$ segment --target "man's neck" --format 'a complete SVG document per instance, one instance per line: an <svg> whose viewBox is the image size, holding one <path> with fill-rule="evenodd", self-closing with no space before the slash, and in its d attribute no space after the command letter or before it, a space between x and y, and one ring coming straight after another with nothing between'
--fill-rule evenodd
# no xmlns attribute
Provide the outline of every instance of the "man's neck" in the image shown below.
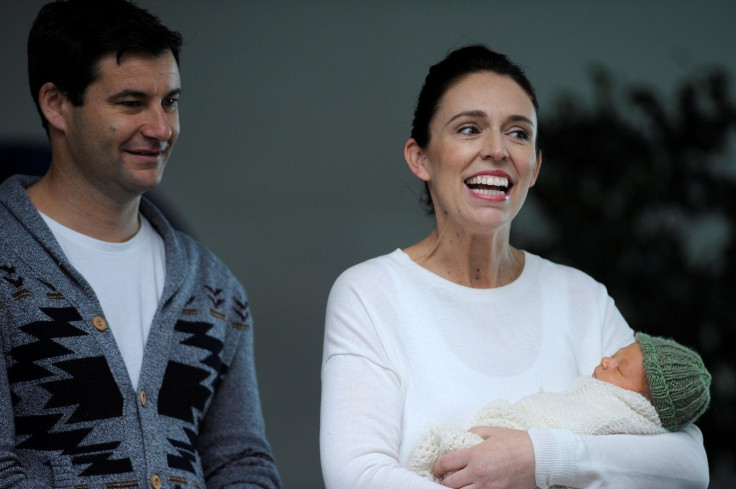
<svg viewBox="0 0 736 489"><path fill-rule="evenodd" d="M37 210L63 225L78 232L99 240L111 242L124 242L133 237L140 229L140 219L138 214L140 195L123 203L115 202L92 192L77 188L62 179L56 179L48 173L26 191L30 200Z"/></svg>

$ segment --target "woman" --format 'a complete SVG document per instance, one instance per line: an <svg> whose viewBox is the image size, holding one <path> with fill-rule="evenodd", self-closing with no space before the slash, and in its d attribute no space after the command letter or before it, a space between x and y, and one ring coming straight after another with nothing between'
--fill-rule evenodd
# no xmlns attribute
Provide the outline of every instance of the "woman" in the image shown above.
<svg viewBox="0 0 736 489"><path fill-rule="evenodd" d="M412 172L425 183L426 200L435 214L436 226L429 236L414 245L352 267L336 280L328 300L322 378L321 453L327 489L433 489L441 486L405 469L412 451L429 427L439 424L468 425L473 414L487 401L489 385L497 398L513 402L536 391L563 391L580 375L591 372L600 359L635 341L632 332L602 285L577 270L555 264L510 246L510 226L539 174L542 159L537 147L537 103L534 91L521 69L499 54L477 45L457 50L429 70L416 107L411 137L405 145L405 158ZM708 466L700 432L695 426L681 432L645 436L628 435L586 436L563 430L477 427L471 430L486 440L481 444L442 456L433 467L445 486L456 488L543 488L551 486L640 488L707 487Z"/></svg>

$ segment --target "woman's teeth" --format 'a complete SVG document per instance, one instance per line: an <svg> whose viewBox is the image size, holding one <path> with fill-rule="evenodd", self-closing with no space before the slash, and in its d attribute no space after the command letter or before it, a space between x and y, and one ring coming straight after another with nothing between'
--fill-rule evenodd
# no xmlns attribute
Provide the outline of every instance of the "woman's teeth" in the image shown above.
<svg viewBox="0 0 736 489"><path fill-rule="evenodd" d="M482 195L491 196L503 195L507 193L509 187L508 178L504 177L488 175L480 175L468 179L465 181L466 185L474 191L474 192Z"/></svg>

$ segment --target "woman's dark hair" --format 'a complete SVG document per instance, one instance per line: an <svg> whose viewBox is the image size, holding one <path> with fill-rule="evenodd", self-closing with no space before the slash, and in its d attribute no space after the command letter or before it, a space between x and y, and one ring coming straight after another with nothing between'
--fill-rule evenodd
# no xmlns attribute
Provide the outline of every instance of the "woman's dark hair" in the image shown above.
<svg viewBox="0 0 736 489"><path fill-rule="evenodd" d="M426 148L430 141L429 125L437 111L442 98L452 85L467 75L479 72L491 72L512 78L529 96L535 109L538 110L538 103L534 89L521 67L509 60L507 56L493 51L482 45L471 45L453 51L444 59L430 68L420 92L414 113L411 136L421 148ZM426 181L421 199L426 208L428 214L434 214L434 208Z"/></svg>
<svg viewBox="0 0 736 489"><path fill-rule="evenodd" d="M86 88L98 78L97 63L107 53L115 53L118 60L127 52L137 52L158 56L170 49L178 65L182 38L180 34L165 27L156 16L126 0L57 0L43 6L36 18L30 32L27 46L29 83L32 96L42 120L43 127L48 131L48 122L41 111L38 98L41 85L51 81L76 106L83 105Z"/></svg>

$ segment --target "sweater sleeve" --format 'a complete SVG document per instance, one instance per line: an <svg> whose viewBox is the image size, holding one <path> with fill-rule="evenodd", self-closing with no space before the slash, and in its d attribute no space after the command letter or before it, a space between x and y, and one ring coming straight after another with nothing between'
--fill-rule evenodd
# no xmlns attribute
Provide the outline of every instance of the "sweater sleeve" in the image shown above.
<svg viewBox="0 0 736 489"><path fill-rule="evenodd" d="M537 485L543 489L556 485L585 488L596 488L600 487L629 489L674 488L707 488L709 479L709 470L701 432L697 427L691 425L687 430L671 433L636 435L621 434L613 435L577 435L568 430L533 428L529 430L535 454ZM605 355L610 355L620 348L634 341L631 330L611 299L606 293L602 301L603 307L602 350Z"/></svg>
<svg viewBox="0 0 736 489"><path fill-rule="evenodd" d="M400 376L390 361L369 314L357 293L343 277L333 287L327 306L322 383L320 440L322 468L326 489L360 488L365 489L433 489L443 487L398 465L404 395Z"/></svg>
<svg viewBox="0 0 736 489"><path fill-rule="evenodd" d="M51 487L41 481L28 479L15 449L15 430L14 411L11 398L11 392L8 377L8 369L7 362L4 357L0 365L0 487L11 489L51 489ZM4 322L4 316L0 316L0 328L6 330ZM2 346L3 340L2 333L0 333L0 351L4 351Z"/></svg>
<svg viewBox="0 0 736 489"><path fill-rule="evenodd" d="M566 430L550 430L534 428L529 431L535 450L535 457L547 462L537 465L536 477L538 486L543 489L556 485L591 488L599 487L637 489L666 488L707 488L709 479L708 466L701 433L696 426L692 425L680 432L649 435L575 435Z"/></svg>
<svg viewBox="0 0 736 489"><path fill-rule="evenodd" d="M208 411L202 423L198 444L208 489L236 488L241 489L278 489L282 487L270 446L266 438L254 366L252 322L248 321L248 328L241 332L233 359L225 376L218 388Z"/></svg>

